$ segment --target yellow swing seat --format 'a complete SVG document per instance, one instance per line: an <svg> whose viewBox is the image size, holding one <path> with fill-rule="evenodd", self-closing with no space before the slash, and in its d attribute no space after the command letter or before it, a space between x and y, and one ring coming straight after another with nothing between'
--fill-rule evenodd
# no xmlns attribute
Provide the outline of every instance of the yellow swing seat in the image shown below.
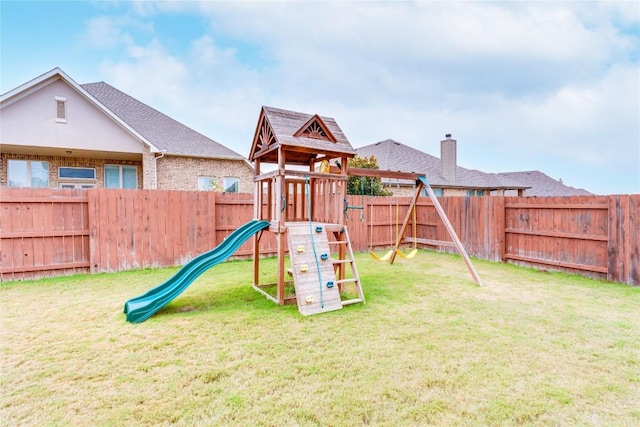
<svg viewBox="0 0 640 427"><path fill-rule="evenodd" d="M403 258L407 259L411 259L415 257L418 251L415 247L412 251L405 255L399 249L396 254Z"/></svg>
<svg viewBox="0 0 640 427"><path fill-rule="evenodd" d="M392 249L391 251L390 249L388 252L381 257L379 257L373 252L369 252L372 258L379 261L385 261L389 260L393 253Z"/></svg>

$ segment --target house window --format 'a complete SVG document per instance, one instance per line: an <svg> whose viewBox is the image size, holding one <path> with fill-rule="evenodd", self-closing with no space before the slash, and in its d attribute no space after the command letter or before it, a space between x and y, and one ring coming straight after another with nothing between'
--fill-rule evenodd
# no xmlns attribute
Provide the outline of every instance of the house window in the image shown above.
<svg viewBox="0 0 640 427"><path fill-rule="evenodd" d="M199 176L198 179L198 190L201 191L215 191L217 188L217 182L215 177L207 176Z"/></svg>
<svg viewBox="0 0 640 427"><path fill-rule="evenodd" d="M60 179L68 179L91 180L96 180L96 170L93 168L69 167L59 167L58 174Z"/></svg>
<svg viewBox="0 0 640 427"><path fill-rule="evenodd" d="M56 105L56 122L59 123L65 123L67 122L66 113L66 98L64 97L57 96L55 97Z"/></svg>
<svg viewBox="0 0 640 427"><path fill-rule="evenodd" d="M105 180L104 184L105 188L113 188L134 189L138 189L137 180L137 166L113 165L105 165Z"/></svg>
<svg viewBox="0 0 640 427"><path fill-rule="evenodd" d="M443 195L443 189L441 188L432 188L433 191L436 197L442 197ZM426 189L423 189L422 192L422 196L424 197L428 197L428 193Z"/></svg>
<svg viewBox="0 0 640 427"><path fill-rule="evenodd" d="M239 191L239 178L231 177L225 177L224 180L224 192L234 193L238 193Z"/></svg>
<svg viewBox="0 0 640 427"><path fill-rule="evenodd" d="M8 181L10 187L36 187L40 188L49 186L49 163L45 161L19 160L8 160Z"/></svg>

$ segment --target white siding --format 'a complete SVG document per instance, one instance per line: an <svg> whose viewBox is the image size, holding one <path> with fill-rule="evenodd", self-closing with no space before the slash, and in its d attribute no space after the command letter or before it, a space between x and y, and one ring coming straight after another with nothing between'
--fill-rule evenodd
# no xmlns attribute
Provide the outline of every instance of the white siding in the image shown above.
<svg viewBox="0 0 640 427"><path fill-rule="evenodd" d="M74 149L121 152L126 153L143 153L143 143L136 138L63 81L58 78L49 84L2 108L0 117L1 123L0 143L7 144L40 147L59 147L72 150ZM56 123L56 97L66 97L66 123Z"/></svg>

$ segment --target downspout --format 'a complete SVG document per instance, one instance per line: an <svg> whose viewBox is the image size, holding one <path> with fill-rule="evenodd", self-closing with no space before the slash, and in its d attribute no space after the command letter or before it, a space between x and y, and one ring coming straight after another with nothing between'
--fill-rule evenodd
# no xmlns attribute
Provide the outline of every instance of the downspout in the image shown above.
<svg viewBox="0 0 640 427"><path fill-rule="evenodd" d="M160 155L156 157L155 155L154 158L154 163L155 183L155 188L157 191L158 187L158 181L157 164L157 160L165 156L165 154L167 151L166 149L162 149L161 151L160 149Z"/></svg>

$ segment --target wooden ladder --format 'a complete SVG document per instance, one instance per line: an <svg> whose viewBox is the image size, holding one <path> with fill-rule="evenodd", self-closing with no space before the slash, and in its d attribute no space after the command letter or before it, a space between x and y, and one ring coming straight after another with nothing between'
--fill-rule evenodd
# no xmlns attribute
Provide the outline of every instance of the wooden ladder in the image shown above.
<svg viewBox="0 0 640 427"><path fill-rule="evenodd" d="M346 226L336 225L338 226L327 225L327 232L332 232L334 236L335 240L328 242L330 246L336 249L331 251L338 254L338 259L332 258L336 277L336 283L339 287L341 298L344 286L342 285L354 282L357 294L356 298L345 300L341 300L343 306L356 303L365 303L365 299L359 275L354 257L354 253L348 231ZM345 266L350 266L352 278L346 278Z"/></svg>

